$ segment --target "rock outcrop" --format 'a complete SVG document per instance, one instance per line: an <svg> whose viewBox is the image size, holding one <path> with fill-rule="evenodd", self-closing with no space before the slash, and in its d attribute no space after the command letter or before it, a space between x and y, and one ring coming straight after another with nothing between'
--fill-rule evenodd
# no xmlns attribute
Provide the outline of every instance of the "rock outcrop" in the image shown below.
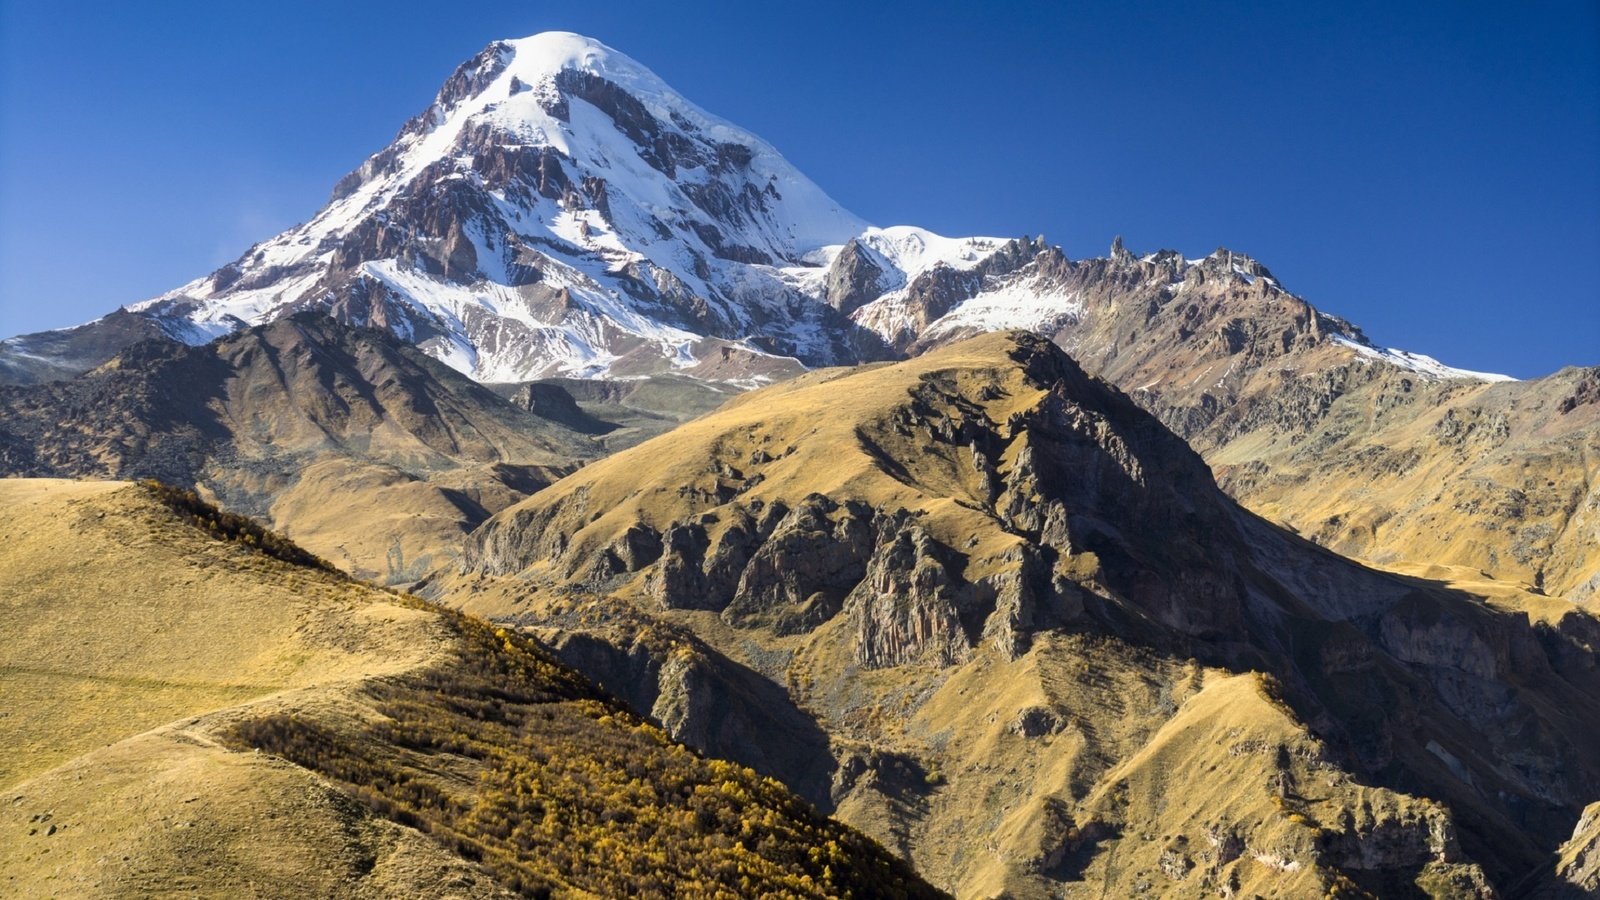
<svg viewBox="0 0 1600 900"><path fill-rule="evenodd" d="M884 292L887 273L885 265L879 261L857 240L852 237L835 257L828 270L825 281L824 296L831 306L847 316L866 303L876 299Z"/></svg>
<svg viewBox="0 0 1600 900"><path fill-rule="evenodd" d="M1600 801L1587 807L1574 829L1571 838L1560 848L1555 871L1538 879L1527 895L1538 900L1575 900L1600 894Z"/></svg>

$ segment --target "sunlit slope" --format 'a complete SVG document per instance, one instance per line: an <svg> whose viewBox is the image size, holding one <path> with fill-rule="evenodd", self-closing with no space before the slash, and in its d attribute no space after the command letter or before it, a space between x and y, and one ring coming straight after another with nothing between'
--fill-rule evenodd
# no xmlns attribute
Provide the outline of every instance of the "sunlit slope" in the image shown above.
<svg viewBox="0 0 1600 900"><path fill-rule="evenodd" d="M0 479L4 539L0 541L0 600L7 625L0 656L7 699L6 729L0 729L0 783L11 784L73 757L169 721L290 689L401 671L420 665L440 648L429 614L393 604L385 594L330 575L284 564L236 544L208 539L137 487L126 483Z"/></svg>
<svg viewBox="0 0 1600 900"><path fill-rule="evenodd" d="M1339 552L1388 567L1440 564L1468 567L1505 582L1567 600L1588 603L1600 595L1600 369L1567 368L1545 378L1523 382L1433 382L1388 370L1364 371L1357 365L1324 372L1343 392L1322 399L1327 413L1313 422L1300 421L1289 409L1320 400L1306 391L1311 375L1263 374L1253 386L1259 393L1191 438L1217 471L1222 486L1247 506Z"/></svg>

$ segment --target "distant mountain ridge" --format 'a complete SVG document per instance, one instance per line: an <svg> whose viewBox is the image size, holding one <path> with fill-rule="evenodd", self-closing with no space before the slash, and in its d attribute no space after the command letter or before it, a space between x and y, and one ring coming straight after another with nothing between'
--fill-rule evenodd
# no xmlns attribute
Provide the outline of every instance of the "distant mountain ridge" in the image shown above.
<svg viewBox="0 0 1600 900"><path fill-rule="evenodd" d="M1080 283L1088 274L1111 279L1133 257L1117 242L1108 258L1073 262L1041 238L943 237L910 225L877 229L841 207L762 139L693 105L642 65L593 39L559 31L491 44L451 74L432 104L402 128L396 140L337 183L329 203L308 222L257 245L212 274L85 326L0 341L0 379L22 382L67 376L97 365L130 341L157 331L193 344L304 309L321 309L346 323L384 328L477 380L505 382L552 376L625 377L670 371L750 385L811 367L894 358L976 332L1017 328L1053 332L1090 316ZM1263 266L1227 251L1192 261L1168 251L1144 258L1162 263L1173 295L1198 280L1282 289ZM1373 346L1348 322L1315 313L1316 339L1432 377L1483 377Z"/></svg>
<svg viewBox="0 0 1600 900"><path fill-rule="evenodd" d="M0 389L0 471L8 475L92 478L155 478L204 490L237 512L253 515L293 534L320 555L364 577L401 582L487 516L604 452L589 434L508 401L380 330L349 328L319 314L303 312L196 347L158 339L134 344L97 369L70 381Z"/></svg>

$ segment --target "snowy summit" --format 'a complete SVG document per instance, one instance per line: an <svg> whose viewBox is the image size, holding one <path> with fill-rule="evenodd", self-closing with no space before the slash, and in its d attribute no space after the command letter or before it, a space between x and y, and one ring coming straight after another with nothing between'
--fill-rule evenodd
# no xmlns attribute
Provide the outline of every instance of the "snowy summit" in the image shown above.
<svg viewBox="0 0 1600 900"><path fill-rule="evenodd" d="M594 39L564 31L493 43L455 70L428 108L403 126L396 139L339 182L328 204L310 221L262 243L208 276L127 309L170 336L195 344L306 308L321 308L345 322L385 328L477 380L516 381L546 376L629 377L674 370L705 378L753 383L797 368L884 359L979 331L1010 328L1061 329L1083 316L1083 293L1072 286L1074 265L1040 239L946 238L909 225L877 229L843 208L760 138L697 107L638 62Z"/></svg>

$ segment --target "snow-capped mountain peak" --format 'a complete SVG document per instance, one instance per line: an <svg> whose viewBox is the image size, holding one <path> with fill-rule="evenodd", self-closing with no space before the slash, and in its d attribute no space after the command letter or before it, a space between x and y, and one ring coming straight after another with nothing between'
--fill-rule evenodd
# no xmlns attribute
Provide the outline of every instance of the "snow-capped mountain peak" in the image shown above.
<svg viewBox="0 0 1600 900"><path fill-rule="evenodd" d="M1202 293L1217 300L1237 289L1299 305L1258 262L1225 250L1191 261L1169 250L1137 259L1117 241L1107 258L1073 262L1041 239L947 238L913 226L874 227L840 206L764 140L694 105L642 64L596 40L563 31L492 43L456 69L427 107L335 187L329 203L310 221L256 246L207 277L130 308L136 319L192 344L311 307L350 323L383 327L480 381L512 381L552 375L628 377L672 369L719 380L757 381L808 366L853 363L899 356L980 331L1019 328L1060 335L1129 293L1154 298L1152 308L1188 309ZM1340 332L1305 318L1308 339L1325 344ZM1453 374L1422 367L1433 378Z"/></svg>
<svg viewBox="0 0 1600 900"><path fill-rule="evenodd" d="M841 245L869 228L788 163L770 144L687 101L643 65L593 39L563 31L493 43L457 69L428 108L405 125L392 145L375 154L336 186L329 204L309 222L255 247L219 272L131 309L159 315L170 334L194 343L307 306L325 306L344 319L385 326L477 378L506 381L546 374L625 374L670 366L691 367L720 345L743 356L792 356L814 364L846 361L862 355L847 341L852 328L815 300L797 293L776 268L826 264L822 248Z"/></svg>

